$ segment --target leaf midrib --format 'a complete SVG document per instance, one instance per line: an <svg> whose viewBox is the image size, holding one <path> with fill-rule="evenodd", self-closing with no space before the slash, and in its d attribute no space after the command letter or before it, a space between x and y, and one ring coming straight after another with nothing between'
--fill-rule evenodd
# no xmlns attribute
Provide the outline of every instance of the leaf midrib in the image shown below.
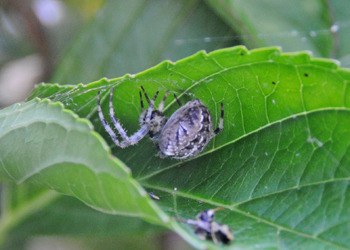
<svg viewBox="0 0 350 250"><path fill-rule="evenodd" d="M320 238L316 236L293 229L286 227L250 213L238 208L238 206L243 204L249 202L262 198L267 197L285 192L295 190L297 190L301 188L331 183L343 181L350 181L350 177L346 178L337 178L316 182L306 184L292 187L265 195L241 202L233 205L229 205L217 202L200 197L190 194L182 192L177 190L176 195L180 197L197 201L216 207L223 207L227 209L245 216L255 220L255 221L269 225L275 228L279 231L283 230L302 237L311 239L334 246L335 247L343 249L348 249L346 246L340 245L330 241ZM153 186L146 183L145 184L141 183L143 187L168 193L171 195L174 195L174 191L175 190L157 186Z"/></svg>
<svg viewBox="0 0 350 250"><path fill-rule="evenodd" d="M163 168L148 175L143 176L139 178L136 177L137 180L141 182L146 180L165 171L169 170L190 161L195 160L209 154L235 143L253 134L257 133L261 131L277 124L280 123L284 122L291 119L296 119L297 117L306 116L310 114L315 113L326 111L346 111L350 112L350 108L344 107L325 107L327 108L313 109L315 110L306 111L294 114L275 121L267 124L249 132L243 135L225 143L215 148L213 148L193 158L186 160L180 161L174 164L167 167Z"/></svg>

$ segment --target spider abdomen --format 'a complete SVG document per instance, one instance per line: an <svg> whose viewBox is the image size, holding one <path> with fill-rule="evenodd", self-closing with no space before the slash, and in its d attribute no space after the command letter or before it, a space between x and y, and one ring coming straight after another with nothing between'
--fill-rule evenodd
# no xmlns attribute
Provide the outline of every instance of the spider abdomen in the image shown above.
<svg viewBox="0 0 350 250"><path fill-rule="evenodd" d="M189 102L175 112L173 114L164 126L161 132L159 140L159 149L164 156L169 156L176 159L182 159L195 156L201 152L208 143L214 134L209 110L199 100L195 100Z"/></svg>

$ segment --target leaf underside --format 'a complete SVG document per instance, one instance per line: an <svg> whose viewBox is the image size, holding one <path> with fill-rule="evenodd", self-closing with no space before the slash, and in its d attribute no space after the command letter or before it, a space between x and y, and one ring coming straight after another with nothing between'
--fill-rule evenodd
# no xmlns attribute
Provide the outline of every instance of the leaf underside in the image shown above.
<svg viewBox="0 0 350 250"><path fill-rule="evenodd" d="M87 123L73 124L76 137L67 135L67 128L61 135L58 128L50 126L48 121L33 125L33 130L41 132L32 134L31 125L18 123L19 113L12 119L6 117L6 110L2 111L0 118L1 127L14 126L12 136L0 134L0 151L5 150L5 143L15 140L22 143L10 146L7 152L15 150L28 150L23 159L14 160L15 154L8 154L1 162L1 176L8 176L18 181L31 180L78 198L93 207L106 212L119 213L131 209L136 215L174 229L198 248L203 247L196 239L191 229L184 224L185 231L176 224L167 222L166 214L186 218L193 218L198 212L211 207L222 206L225 210L217 213L217 220L228 225L234 230L235 238L232 248L280 248L335 249L350 248L348 231L350 227L349 156L350 133L348 126L350 122L349 71L340 68L330 60L312 59L307 53L283 54L276 47L247 51L243 46L207 53L201 52L175 63L166 61L155 67L138 74L109 80L103 79L87 85L63 86L52 84L42 84L35 89L32 96L62 102L65 108L74 112L80 117L89 119L111 147L113 154L124 162L132 171L133 179L121 163L108 155L108 151L98 135L93 132ZM113 85L115 93L113 101L117 116L130 134L138 129L138 118L140 111L138 93L142 85L151 96L158 90L162 93L169 90L175 93L183 103L197 97L208 106L215 126L218 120L220 101L225 103L225 119L223 132L213 139L204 152L195 158L184 161L156 158L156 147L148 140L142 140L138 145L125 149L116 148L100 124L97 114L96 97L98 91L102 90L102 106L107 117L109 90ZM69 151L80 152L82 163L60 162L60 157ZM144 196L139 184L162 198L156 205ZM178 108L173 98L168 98L165 113L169 116ZM45 151L29 150L32 138L37 143L45 143ZM63 134L69 149L61 153L55 146L61 145ZM28 166L28 159L41 162L42 169L37 170L34 164ZM29 101L26 105L41 105L43 101ZM41 126L53 129L42 135ZM76 162L76 153L69 156ZM120 191L124 184L128 192ZM207 242L202 242L210 247L215 247ZM54 121L56 127L61 121ZM55 157L56 165L51 164Z"/></svg>

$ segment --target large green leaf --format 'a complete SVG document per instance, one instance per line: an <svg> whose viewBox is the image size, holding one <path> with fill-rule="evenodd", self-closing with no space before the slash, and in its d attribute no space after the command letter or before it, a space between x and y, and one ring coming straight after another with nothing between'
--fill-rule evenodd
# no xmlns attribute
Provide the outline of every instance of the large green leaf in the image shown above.
<svg viewBox="0 0 350 250"><path fill-rule="evenodd" d="M48 99L42 100L37 98L22 104L20 103L4 109L0 112L0 150L1 154L0 165L0 175L2 179L10 179L19 184L26 182L34 183L40 186L56 190L61 193L76 197L88 205L102 212L107 213L135 217L139 217L151 222L172 228L183 234L183 230L177 226L175 222L170 220L153 202L139 184L131 177L129 169L111 155L108 147L99 135L92 130L92 125L88 120L79 118L71 111L64 109L62 104L58 102L53 102ZM28 197L25 196L26 201L20 200L22 204L11 203L12 209L7 209L8 213L3 213L0 225L0 243L2 243L6 234L15 227L15 225L49 204L57 198L57 194L39 189ZM64 228L60 227L59 231L63 232ZM194 245L197 239L192 239Z"/></svg>
<svg viewBox="0 0 350 250"><path fill-rule="evenodd" d="M133 216L147 217L154 220L159 220L158 216L152 213L153 209L140 188L133 182L126 167L120 162L110 157L107 147L98 135L93 131L91 124L74 116L72 112L63 109L61 104L48 101L33 100L24 104L18 104L3 110L0 117L2 131L0 133L1 143L0 149L2 153L0 175L8 177L18 183L22 183L30 178L34 182L38 182L64 193L76 196L88 204L102 211ZM106 189L110 190L111 197L103 191ZM122 204L114 197L124 199ZM80 142L82 147L77 147L76 142ZM15 140L14 147L8 146ZM88 181L89 185L84 182Z"/></svg>
<svg viewBox="0 0 350 250"><path fill-rule="evenodd" d="M306 1L300 0L289 1L287 0L262 0L258 1L252 0L206 0L220 16L221 15L226 22L239 33L241 38L245 44L251 47L272 46L281 46L284 51L310 50L315 54L320 56L336 58L340 60L346 65L350 65L349 60L350 47L348 42L350 37L350 29L348 18L350 14L348 6L348 1L344 0L331 1L311 0Z"/></svg>
<svg viewBox="0 0 350 250"><path fill-rule="evenodd" d="M311 58L307 53L283 54L275 48L270 48L248 51L242 46L208 53L200 52L176 63L166 62L141 73L110 80L104 79L87 85L67 86L44 84L37 87L32 96L62 102L66 108L90 120L111 146L114 154L132 170L134 179L144 187L160 196L159 207L169 215L192 219L199 211L212 207L221 206L227 209L217 214L218 221L227 224L234 230L236 238L231 248L280 248L337 249L350 248L348 231L350 226L349 157L350 132L348 128L350 110L349 87L350 73L328 60ZM131 134L138 128L137 122L140 111L138 96L139 87L143 86L152 95L157 89L163 93L168 90L176 92L182 102L198 97L210 108L215 124L218 120L219 102L225 102L225 129L208 146L206 150L196 158L184 161L156 158L156 147L146 138L138 145L125 149L116 148L101 126L96 113L96 94L101 89L103 110L107 114L109 90L113 86L115 90L114 106L118 117ZM71 137L70 150L86 152L80 156L96 163L80 167L91 169L91 177L66 171L72 165L68 162L39 172L32 180L83 200L88 204L103 211L117 213L124 208L126 200L129 209L137 211L139 216L146 218L155 218L162 213L155 204L144 197L140 198L137 192L141 192L139 186L125 171L122 164L106 153L96 153L96 146L88 144L82 139ZM24 107L31 111L30 105L55 107L61 111L51 117L59 124L66 123L67 118L53 118L63 112L59 105L41 101L31 101L21 107L15 106L2 112L2 128L15 127L11 141L19 141L19 145L6 145L7 151L28 150L32 138L44 142L47 133L33 134L19 126L25 116ZM2 161L1 175L9 175L17 180L21 178L23 171L34 171L27 161L38 158L48 166L39 150L33 150L16 161L16 153ZM159 219L153 219L159 224L172 228L197 247L201 247L190 228L184 225L186 232L174 223L167 224ZM63 139L59 129L45 143L47 151L54 150L53 155L64 155L68 152L54 140ZM127 183L132 187L127 194L121 196L119 179L115 177L119 172L125 173ZM98 183L103 195L111 200L112 210L102 202L83 198L96 196ZM86 137L91 137L103 144L85 122L78 122ZM177 107L174 99L168 98L166 114L170 115ZM97 174L107 160L115 164L106 170L106 176ZM0 136L0 152L8 141L7 136ZM129 202L130 196L139 197L136 203ZM14 119L8 118L15 110L22 111L13 115ZM139 202L143 204L138 208L132 207ZM41 112L31 112L31 117ZM74 187L74 193L67 187ZM100 181L92 182L93 177ZM55 144L58 149L49 145Z"/></svg>
<svg viewBox="0 0 350 250"><path fill-rule="evenodd" d="M175 60L191 55L201 49L209 51L233 45L234 38L232 30L200 0L179 0L145 1L135 0L121 1L109 0L97 15L95 19L78 37L76 41L63 59L55 73L52 81L63 83L71 83L88 82L98 79L102 76L113 77L127 73L137 73L166 59Z"/></svg>

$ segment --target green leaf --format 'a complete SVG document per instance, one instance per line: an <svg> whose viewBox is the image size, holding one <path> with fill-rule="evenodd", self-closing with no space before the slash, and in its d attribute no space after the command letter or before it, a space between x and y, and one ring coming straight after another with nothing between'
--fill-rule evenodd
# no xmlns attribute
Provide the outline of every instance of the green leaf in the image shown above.
<svg viewBox="0 0 350 250"><path fill-rule="evenodd" d="M157 207L138 183L131 177L129 169L121 162L111 155L109 149L100 136L96 133L88 120L79 118L71 111L63 108L62 104L58 102L53 102L48 99L42 100L36 98L30 101L13 105L0 111L0 150L1 154L0 169L0 177L12 180L19 184L26 182L40 185L77 198L97 210L107 213L141 218L150 222L173 228L181 234L183 230L172 221ZM0 225L0 242L4 241L5 235L27 216L32 215L57 198L57 194L39 189L34 196L26 198L21 205L13 206L12 210L8 210L8 214L4 213ZM192 243L196 245L196 239L193 239Z"/></svg>
<svg viewBox="0 0 350 250"><path fill-rule="evenodd" d="M349 14L348 1L344 0L336 1L323 1L315 0L305 1L301 0L289 1L275 1L267 0L257 1L251 0L237 1L207 0L207 2L226 22L240 34L245 44L251 47L272 46L280 46L286 51L310 50L318 56L337 58L343 62L346 66L350 65L349 60L350 47L348 42L350 37L350 27L348 24L348 18Z"/></svg>
<svg viewBox="0 0 350 250"><path fill-rule="evenodd" d="M75 196L96 209L111 213L144 217L158 222L161 218L155 213L152 205L141 188L132 179L128 170L121 162L110 156L108 148L99 135L93 131L93 127L87 120L78 118L71 111L65 110L60 103L53 103L47 99L42 101L35 99L24 104L18 104L2 110L0 117L1 130L0 135L0 149L2 153L0 173L1 177L7 177L18 183L23 183L29 179L33 182L37 182L66 194ZM13 140L17 143L13 147L9 146ZM123 199L123 204L118 200ZM110 190L106 194L105 190ZM76 147L78 142L80 146Z"/></svg>
<svg viewBox="0 0 350 250"><path fill-rule="evenodd" d="M137 0L119 1L109 0L93 21L78 38L66 55L56 71L52 81L62 83L74 83L94 81L102 76L113 77L120 75L139 72L166 59L176 60L190 55L201 49L209 51L216 49L233 45L234 38L232 30L200 0L185 0L141 1Z"/></svg>
<svg viewBox="0 0 350 250"><path fill-rule="evenodd" d="M81 117L88 118L109 143L114 154L130 168L136 181L161 198L157 206L144 197L137 200L143 204L139 212L141 217L148 217L147 213L160 214L158 206L168 215L192 219L199 211L218 206L226 208L217 214L218 222L227 224L234 230L235 238L231 248L250 249L302 248L309 249L341 249L350 248L348 231L350 226L349 156L350 132L348 125L350 121L349 71L341 68L329 60L312 58L306 53L294 53L284 54L274 47L248 51L243 46L207 53L201 52L175 63L167 61L136 75L129 75L111 80L103 79L87 85L63 86L52 84L43 84L37 87L32 96L62 102L66 109L72 110ZM130 133L137 130L140 111L138 96L140 86L144 86L151 96L157 89L163 93L169 90L177 94L183 103L194 98L202 100L210 109L214 124L218 121L220 101L225 103L225 127L223 132L213 139L204 152L193 159L178 161L156 157L157 150L150 140L144 139L137 145L123 150L115 147L101 125L97 116L96 98L98 91L102 90L102 104L104 112L107 116L109 91L112 85L115 89L114 105L117 116ZM79 198L83 194L95 198L95 184L84 175L72 179L69 172L64 177L60 165L52 178L48 179L45 173L35 176L33 181L55 187L60 191ZM122 197L112 205L117 209L124 206L124 200L128 201L130 195L118 196L120 192L117 186L111 191L112 182L100 175L96 179L101 180L100 184L105 188L103 194L114 202L114 196ZM106 148L104 153L96 154L96 145L90 146L84 142L84 157L97 162L90 167L93 174L102 166L98 162L111 161ZM196 247L202 247L189 226L183 224L184 230L173 223L169 226ZM19 147L28 148L25 142L30 134L15 132L21 135L10 141L20 141L20 145L10 146L9 152ZM178 107L173 98L168 98L165 112L169 117ZM22 159L12 176L24 170L29 159ZM21 116L15 114L16 119L7 118L4 128L20 121ZM115 169L124 173L121 164L112 158ZM106 212L104 202L92 205ZM140 187L126 172L132 187ZM80 147L81 139L71 145L72 150ZM62 188L68 185L76 187L75 192ZM31 101L26 105L40 105L44 102ZM107 176L115 176L114 170L107 169ZM0 150L4 148L4 139L0 135ZM88 129L89 137L100 138ZM80 126L89 128L88 123L79 122ZM45 138L45 133L39 133L38 140ZM127 208L135 210L136 202ZM209 247L215 248L210 242L203 242ZM16 153L7 162L15 161ZM1 166L9 171L8 163ZM45 102L49 107L58 105ZM15 105L14 110L24 109ZM32 152L25 157L33 158ZM55 154L65 155L56 150Z"/></svg>

